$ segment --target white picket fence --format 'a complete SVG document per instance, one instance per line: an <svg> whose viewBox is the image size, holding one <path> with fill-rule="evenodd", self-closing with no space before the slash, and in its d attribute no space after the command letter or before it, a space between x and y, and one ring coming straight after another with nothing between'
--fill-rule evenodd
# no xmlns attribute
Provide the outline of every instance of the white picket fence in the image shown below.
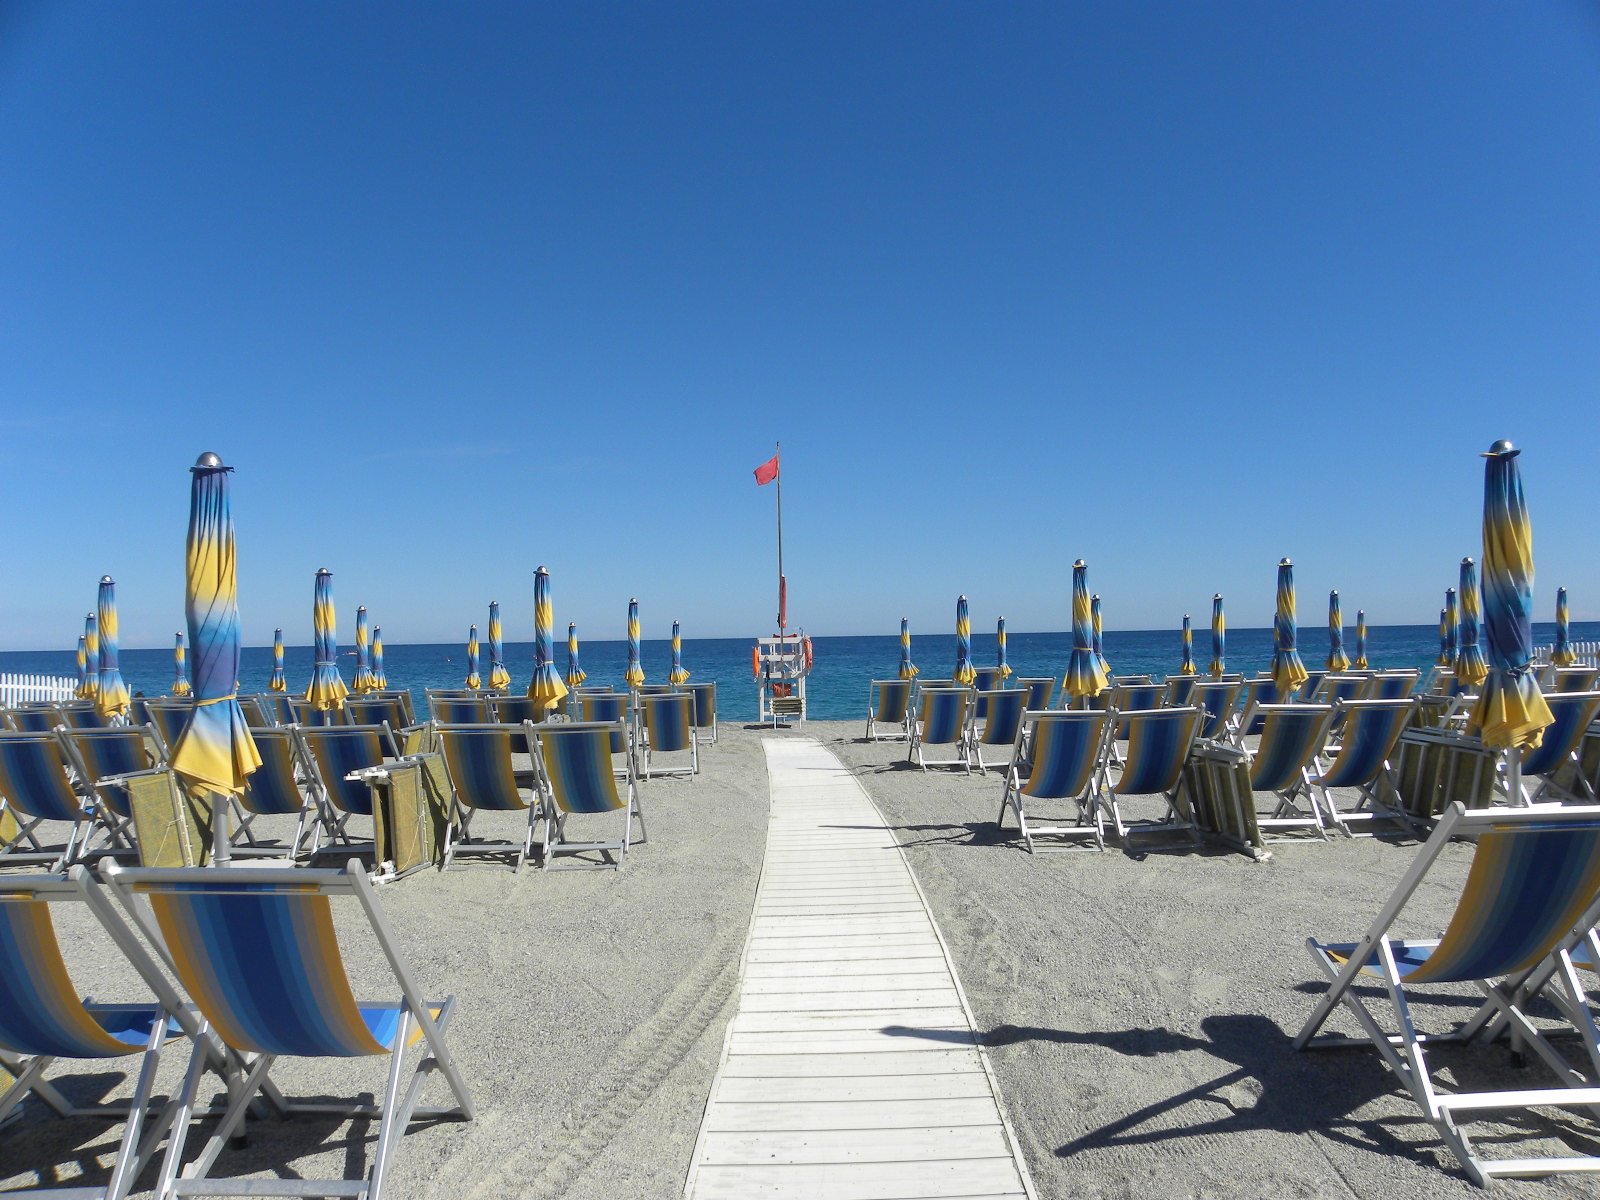
<svg viewBox="0 0 1600 1200"><path fill-rule="evenodd" d="M1576 656L1578 664L1594 667L1600 665L1600 641L1573 641L1568 644ZM1538 647L1534 651L1534 662L1539 665L1548 665L1553 651L1553 646L1547 645Z"/></svg>
<svg viewBox="0 0 1600 1200"><path fill-rule="evenodd" d="M76 681L72 678L38 674L0 673L0 706L9 705L32 701L62 701L72 699L76 688Z"/></svg>

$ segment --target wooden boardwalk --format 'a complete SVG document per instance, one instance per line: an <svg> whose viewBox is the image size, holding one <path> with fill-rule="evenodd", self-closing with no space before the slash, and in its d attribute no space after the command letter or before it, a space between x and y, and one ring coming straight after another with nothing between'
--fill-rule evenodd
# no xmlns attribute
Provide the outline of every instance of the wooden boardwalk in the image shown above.
<svg viewBox="0 0 1600 1200"><path fill-rule="evenodd" d="M771 791L768 845L741 974L739 997L685 1187L690 1200L802 1196L830 1200L921 1200L925 1198L1032 1197L1033 1191L941 938L891 831L859 783L833 754L811 739L784 735L765 741Z"/></svg>

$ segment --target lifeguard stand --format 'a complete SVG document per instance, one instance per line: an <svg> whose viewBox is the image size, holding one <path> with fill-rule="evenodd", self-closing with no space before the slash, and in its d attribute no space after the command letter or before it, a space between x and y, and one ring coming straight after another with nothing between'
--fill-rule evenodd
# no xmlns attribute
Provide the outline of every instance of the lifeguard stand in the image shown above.
<svg viewBox="0 0 1600 1200"><path fill-rule="evenodd" d="M806 717L806 682L810 667L807 659L805 635L801 632L777 635L758 639L754 664L758 691L758 722L764 724L770 721L775 727L793 722L802 728Z"/></svg>

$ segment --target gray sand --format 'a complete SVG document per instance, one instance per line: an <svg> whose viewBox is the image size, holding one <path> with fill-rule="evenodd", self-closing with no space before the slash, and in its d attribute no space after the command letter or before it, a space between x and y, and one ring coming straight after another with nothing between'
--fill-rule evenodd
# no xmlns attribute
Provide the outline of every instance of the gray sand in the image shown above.
<svg viewBox="0 0 1600 1200"><path fill-rule="evenodd" d="M806 728L852 766L899 836L950 947L1040 1196L1478 1196L1372 1052L1291 1053L1287 1044L1320 990L1302 941L1307 934L1358 935L1412 859L1415 842L1364 841L1278 846L1266 865L1220 851L1029 856L994 830L1000 779L906 768L903 745L859 743L863 722L812 723ZM550 874L480 864L421 874L382 889L381 898L425 991L456 993L461 1009L451 1040L479 1107L478 1120L415 1129L398 1147L395 1197L679 1197L732 1004L766 834L766 774L758 733L727 727L696 782L657 780L643 786L651 837L622 872ZM248 1147L223 1159L230 1173L340 1174L363 1167L374 1131L362 1125L300 1121L255 1124ZM40 1162L56 1163L59 1178L102 1177L120 1127L43 1118L34 1112L0 1136L0 1185L35 1183ZM125 969L70 916L60 922L79 985L105 1000L137 995ZM290 1093L340 1095L382 1088L381 1069L286 1061L275 1074ZM1455 849L1415 903L1406 933L1435 933L1445 920L1471 851ZM127 1094L120 1063L101 1071L67 1065L55 1076L74 1097ZM1523 1133L1600 1153L1595 1127L1576 1118L1533 1119ZM368 944L345 938L358 995L390 995ZM1495 1191L1510 1197L1595 1195L1592 1182L1501 1182ZM1518 1080L1499 1050L1441 1061ZM177 1076L181 1055L163 1066L163 1083Z"/></svg>

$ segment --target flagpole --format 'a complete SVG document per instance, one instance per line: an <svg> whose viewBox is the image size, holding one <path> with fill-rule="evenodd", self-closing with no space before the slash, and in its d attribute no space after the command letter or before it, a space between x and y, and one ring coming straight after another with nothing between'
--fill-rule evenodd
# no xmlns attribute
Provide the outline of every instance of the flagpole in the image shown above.
<svg viewBox="0 0 1600 1200"><path fill-rule="evenodd" d="M779 627L781 639L785 628L783 554L782 530L781 489L781 442L775 442L775 453L774 458L778 466L776 474L777 494L777 536L779 587Z"/></svg>

